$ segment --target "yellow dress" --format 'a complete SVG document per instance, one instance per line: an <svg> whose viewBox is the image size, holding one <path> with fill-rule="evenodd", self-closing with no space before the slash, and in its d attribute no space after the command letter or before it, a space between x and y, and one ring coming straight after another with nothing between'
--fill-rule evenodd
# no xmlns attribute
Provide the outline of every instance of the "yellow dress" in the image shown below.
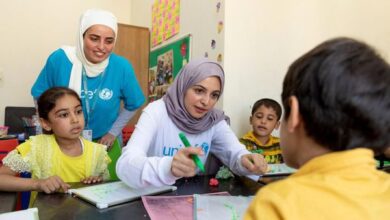
<svg viewBox="0 0 390 220"><path fill-rule="evenodd" d="M83 146L83 151L82 155L76 157L72 157L64 154L61 150L56 141L54 135L44 135L33 136L26 142L18 146L15 150L10 152L4 159L3 163L14 171L19 173L24 172L28 172L32 173L32 178L39 179L44 179L54 175L60 176L62 180L66 182L78 182L82 179L91 176L102 176L107 180L109 177L107 166L110 161L104 145L91 142L83 138L80 138Z"/></svg>
<svg viewBox="0 0 390 220"><path fill-rule="evenodd" d="M29 140L21 144L14 150L9 153L3 160L3 164L15 172L19 173L26 172L30 172L33 179L45 179L51 176L57 175L65 182L79 182L86 177L95 176L102 176L104 180L109 180L109 174L107 166L111 161L107 154L105 145L103 145L91 142L81 137L80 138L83 147L83 151L82 155L74 157L69 156L63 153L56 141L54 135L43 135L31 136ZM33 192L30 203L31 205L35 197Z"/></svg>

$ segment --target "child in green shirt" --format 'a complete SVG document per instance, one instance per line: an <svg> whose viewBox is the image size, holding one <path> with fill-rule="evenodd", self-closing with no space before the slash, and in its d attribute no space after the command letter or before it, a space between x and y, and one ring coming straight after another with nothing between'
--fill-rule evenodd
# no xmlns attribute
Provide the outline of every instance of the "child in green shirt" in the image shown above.
<svg viewBox="0 0 390 220"><path fill-rule="evenodd" d="M282 163L283 161L280 147L280 143L279 138L271 135L272 131L279 128L282 111L279 103L272 99L264 98L256 101L252 109L251 115L249 119L252 126L252 130L240 138L240 142L245 145L248 150L252 152L256 152L262 154L266 160L268 164Z"/></svg>

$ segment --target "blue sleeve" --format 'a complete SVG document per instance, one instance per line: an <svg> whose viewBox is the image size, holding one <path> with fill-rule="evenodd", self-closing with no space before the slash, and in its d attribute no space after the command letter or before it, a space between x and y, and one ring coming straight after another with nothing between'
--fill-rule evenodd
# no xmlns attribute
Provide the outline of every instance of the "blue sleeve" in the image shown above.
<svg viewBox="0 0 390 220"><path fill-rule="evenodd" d="M58 49L51 54L48 58L45 65L38 76L34 84L31 89L31 94L35 100L45 91L50 88L56 86L64 86L68 87L70 76L71 67L72 65L66 56L62 49Z"/></svg>
<svg viewBox="0 0 390 220"><path fill-rule="evenodd" d="M137 79L133 68L131 64L126 60L123 62L126 62L125 69L125 76L123 77L122 92L123 99L124 103L124 108L125 108L130 111L133 111L139 108L145 102L145 98Z"/></svg>

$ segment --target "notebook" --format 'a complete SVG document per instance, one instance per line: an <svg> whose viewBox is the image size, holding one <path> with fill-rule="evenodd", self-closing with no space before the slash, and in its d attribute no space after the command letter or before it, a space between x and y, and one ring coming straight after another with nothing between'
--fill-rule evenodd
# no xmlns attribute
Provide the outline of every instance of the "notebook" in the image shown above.
<svg viewBox="0 0 390 220"><path fill-rule="evenodd" d="M24 210L5 213L0 214L0 220L18 219L29 220L39 220L38 211L38 209L36 208L32 208Z"/></svg>
<svg viewBox="0 0 390 220"><path fill-rule="evenodd" d="M174 186L149 187L138 189L131 188L121 181L115 182L107 183L91 186L75 189L70 189L67 193L73 194L95 205L97 208L102 209L115 205L135 200L145 195L155 195L161 193L172 191L174 191L178 188Z"/></svg>
<svg viewBox="0 0 390 220"><path fill-rule="evenodd" d="M281 164L268 164L268 172L262 175L248 175L247 177L256 181L258 181L260 177L264 177L277 176L289 175L297 171L296 170L296 169L290 167L283 163Z"/></svg>

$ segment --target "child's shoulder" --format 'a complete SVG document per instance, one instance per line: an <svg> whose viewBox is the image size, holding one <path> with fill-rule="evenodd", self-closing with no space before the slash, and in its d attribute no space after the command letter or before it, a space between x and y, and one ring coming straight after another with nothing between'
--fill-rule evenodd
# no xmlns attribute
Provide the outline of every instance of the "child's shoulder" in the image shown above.
<svg viewBox="0 0 390 220"><path fill-rule="evenodd" d="M47 146L53 144L51 143L55 143L55 139L53 135L45 134L39 134L41 135L31 136L24 142L20 144L16 147L19 152L23 154L26 153L32 149L37 150L41 147L47 148Z"/></svg>
<svg viewBox="0 0 390 220"><path fill-rule="evenodd" d="M272 143L280 143L280 138L272 135L270 135L270 140L271 138Z"/></svg>
<svg viewBox="0 0 390 220"><path fill-rule="evenodd" d="M100 149L107 150L107 146L102 144L90 141L82 137L80 137L84 145L84 147L88 148L91 147L96 147Z"/></svg>

